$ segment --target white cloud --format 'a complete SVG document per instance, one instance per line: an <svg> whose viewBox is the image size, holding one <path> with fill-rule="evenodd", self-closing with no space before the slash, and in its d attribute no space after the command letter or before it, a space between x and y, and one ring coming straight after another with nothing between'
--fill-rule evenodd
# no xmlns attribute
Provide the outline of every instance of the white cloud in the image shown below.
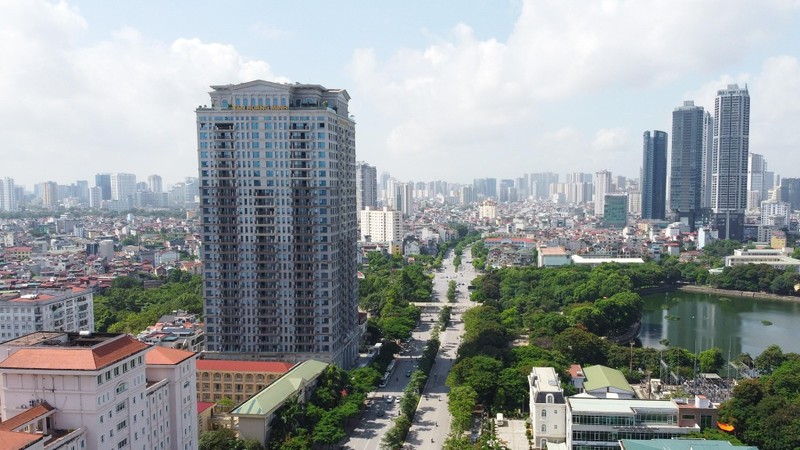
<svg viewBox="0 0 800 450"><path fill-rule="evenodd" d="M0 20L0 59L6 62L0 72L0 117L5 127L0 176L12 176L30 189L34 182L48 180L69 183L78 177L85 178L96 172L132 171L142 178L153 173L163 174L166 182L179 181L182 177L196 175L196 141L191 110L208 102L209 85L261 79L288 81L273 73L267 62L244 59L232 45L203 42L199 39L178 39L171 43L152 41L131 27L118 30L108 39L85 47L79 44L88 26L77 12L62 2L27 1L15 3L14 8L5 8Z"/></svg>
<svg viewBox="0 0 800 450"><path fill-rule="evenodd" d="M771 53L769 46L795 36L798 2L623 0L575 2L529 0L524 2L519 16L507 39L480 38L469 24L455 24L447 34L427 34L430 44L421 48L401 47L402 37L391 37L394 51L386 57L369 48L354 49L346 70L353 82L344 84L353 98L351 110L356 116L359 157L403 179L468 180L477 176L515 177L524 172L542 170L561 172L609 170L637 173L641 156L640 131L656 128L670 129L668 123L639 123L631 105L644 111L663 107L664 119L683 96L711 108L715 91L730 82L749 83L753 100L752 147L783 167L800 167L800 138L792 132L800 116L794 97L800 78L797 57ZM132 171L141 177L160 172L168 183L197 172L192 109L208 102L208 85L262 79L287 82L266 61L246 58L232 44L212 42L191 35L168 42L153 40L135 28L122 28L100 41L89 35L90 26L79 11L62 1L27 0L23 2L0 0L0 106L0 119L4 125L4 144L0 153L0 176L12 175L23 185L50 179L64 183L100 171ZM257 25L248 30L273 40L302 35L289 28L279 30ZM671 99L666 107L635 101L652 91ZM746 68L754 61L763 63L762 67Z"/></svg>
<svg viewBox="0 0 800 450"><path fill-rule="evenodd" d="M480 175L515 176L542 161L554 162L553 171L612 169L619 163L629 171L638 171L641 148L641 140L628 136L626 129L658 129L658 124L613 123L614 116L624 116L610 103L607 117L597 117L596 124L581 123L566 116L554 121L550 115L560 102L580 103L579 98L610 91L628 97L647 91L669 90L675 82L691 79L708 79L744 61L752 52L759 51L791 24L798 5L792 2L705 1L642 1L568 2L548 0L524 2L518 21L506 42L494 39L478 40L469 25L457 24L449 36L435 36L425 49L401 49L382 62L369 48L354 51L349 68L355 84L349 90L357 100L356 115L361 115L361 141L370 143L358 156L405 179L446 178L464 180ZM553 123L579 129L586 135L597 134L593 139L582 138L583 144L560 149L558 154L548 153L543 135ZM435 160L456 154L459 164L444 167L425 165L403 173L405 149ZM503 167L513 172L494 173L499 153L516 161ZM677 93L673 105L679 104L681 93ZM722 87L717 80L708 86ZM380 152L380 144L389 152Z"/></svg>

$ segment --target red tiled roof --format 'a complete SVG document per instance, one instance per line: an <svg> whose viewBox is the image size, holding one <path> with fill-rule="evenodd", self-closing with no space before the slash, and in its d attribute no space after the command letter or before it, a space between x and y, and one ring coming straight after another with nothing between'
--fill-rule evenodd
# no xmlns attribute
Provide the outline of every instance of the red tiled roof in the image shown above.
<svg viewBox="0 0 800 450"><path fill-rule="evenodd" d="M155 346L145 355L145 361L147 365L176 365L193 356L194 356L194 352L184 350Z"/></svg>
<svg viewBox="0 0 800 450"><path fill-rule="evenodd" d="M215 405L215 403L211 402L197 402L197 413L199 414Z"/></svg>
<svg viewBox="0 0 800 450"><path fill-rule="evenodd" d="M42 440L45 436L35 434L5 431L0 430L0 450L20 450L28 448L33 444Z"/></svg>
<svg viewBox="0 0 800 450"><path fill-rule="evenodd" d="M12 431L45 414L55 409L47 403L44 402L34 407L29 409L5 421L0 422L0 431Z"/></svg>
<svg viewBox="0 0 800 450"><path fill-rule="evenodd" d="M197 361L197 371L219 371L242 372L257 372L280 373L287 373L293 366L293 364L284 362L248 361L226 360L212 360L205 359Z"/></svg>
<svg viewBox="0 0 800 450"><path fill-rule="evenodd" d="M63 347L43 347L23 348L11 355L0 363L0 368L11 369L71 370L98 370L122 359L133 355L148 348L148 345L128 336L122 336L93 348Z"/></svg>

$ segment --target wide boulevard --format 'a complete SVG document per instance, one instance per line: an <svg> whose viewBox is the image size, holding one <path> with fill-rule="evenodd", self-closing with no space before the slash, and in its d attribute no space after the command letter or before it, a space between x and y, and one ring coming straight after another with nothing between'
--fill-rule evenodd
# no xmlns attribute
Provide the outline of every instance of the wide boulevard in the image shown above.
<svg viewBox="0 0 800 450"><path fill-rule="evenodd" d="M476 273L471 264L470 249L466 248L462 257L462 264L456 272L453 263L454 256L451 250L443 261L441 270L434 273L432 303L417 303L423 310L420 325L413 332L407 351L397 357L397 365L393 376L386 385L372 394L370 403L359 424L350 435L343 448L354 450L377 450L384 435L392 425L392 419L399 414L399 405L396 400L402 393L409 381L409 376L430 336L441 307L447 305L448 282L452 280L457 282L457 299L453 306L450 326L440 332L441 347L426 385L411 428L406 440L406 447L417 449L439 449L450 431L450 415L447 409L447 394L449 389L444 382L455 360L457 349L464 330L461 315L471 305L467 288Z"/></svg>

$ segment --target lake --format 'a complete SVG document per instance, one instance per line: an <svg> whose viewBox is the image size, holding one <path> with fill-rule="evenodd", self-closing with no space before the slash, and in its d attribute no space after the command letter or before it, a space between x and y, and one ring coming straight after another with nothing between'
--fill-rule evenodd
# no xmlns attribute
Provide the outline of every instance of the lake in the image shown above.
<svg viewBox="0 0 800 450"><path fill-rule="evenodd" d="M797 337L800 320L800 302L740 297L733 296L727 297L715 294L674 291L643 296L645 304L639 338L645 347L664 348L659 342L666 338L671 346L683 347L694 353L713 347L719 347L727 361L729 351L732 359L744 352L756 357L771 344L778 344L783 351L800 353L800 341Z"/></svg>

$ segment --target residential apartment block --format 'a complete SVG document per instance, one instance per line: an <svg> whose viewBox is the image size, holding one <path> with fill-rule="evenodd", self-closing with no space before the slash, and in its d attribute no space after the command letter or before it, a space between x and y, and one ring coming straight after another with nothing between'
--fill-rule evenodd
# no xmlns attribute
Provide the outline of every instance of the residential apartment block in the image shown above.
<svg viewBox="0 0 800 450"><path fill-rule="evenodd" d="M357 250L358 232L356 206L355 122L348 112L349 94L344 89L328 89L316 84L281 84L258 80L246 83L212 86L211 106L196 109L204 274L203 292L205 305L207 355L236 359L323 360L348 368L355 362L359 340L357 321Z"/></svg>
<svg viewBox="0 0 800 450"><path fill-rule="evenodd" d="M94 331L93 293L91 289L74 288L63 290L38 290L12 291L8 293L0 293L0 343L31 333L39 331L61 331L65 332Z"/></svg>
<svg viewBox="0 0 800 450"><path fill-rule="evenodd" d="M403 231L402 213L385 207L380 210L374 210L369 207L365 207L360 213L360 241L367 242L385 243L402 241L404 236Z"/></svg>
<svg viewBox="0 0 800 450"><path fill-rule="evenodd" d="M126 335L103 333L37 332L0 344L0 426L0 430L16 433L36 432L44 436L42 449L176 449L189 450L198 448L194 353L175 349L153 348Z"/></svg>

